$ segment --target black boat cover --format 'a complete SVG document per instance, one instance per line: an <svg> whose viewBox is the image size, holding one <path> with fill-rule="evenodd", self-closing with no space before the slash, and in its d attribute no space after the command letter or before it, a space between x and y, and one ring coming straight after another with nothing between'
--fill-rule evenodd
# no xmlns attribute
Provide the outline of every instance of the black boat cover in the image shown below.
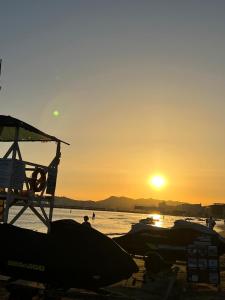
<svg viewBox="0 0 225 300"><path fill-rule="evenodd" d="M129 253L136 255L148 255L149 252L156 251L164 257L165 259L173 261L180 260L186 260L186 247L194 242L198 238L203 235L211 237L212 244L217 246L219 255L225 254L225 239L216 232L207 228L205 226L195 223L188 222L181 220L183 221L176 222L175 226L171 228L160 228L155 226L147 225L143 226L143 229L139 228L139 226L137 231L132 230L126 234L122 236L113 238L114 242L115 241Z"/></svg>
<svg viewBox="0 0 225 300"><path fill-rule="evenodd" d="M90 289L94 289L111 284L130 277L133 273L138 271L137 266L131 257L118 245L112 239L92 228L89 228L72 220L59 220L52 223L50 234L41 233L7 224L0 224L1 247L0 266L0 273L10 276L14 278L18 278L46 283L50 284L54 286L68 288L72 287Z"/></svg>

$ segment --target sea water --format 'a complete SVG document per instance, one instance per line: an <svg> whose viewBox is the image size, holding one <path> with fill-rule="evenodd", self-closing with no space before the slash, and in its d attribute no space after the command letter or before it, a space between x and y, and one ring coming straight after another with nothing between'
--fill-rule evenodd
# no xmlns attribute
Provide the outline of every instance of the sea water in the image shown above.
<svg viewBox="0 0 225 300"><path fill-rule="evenodd" d="M83 216L87 215L92 227L105 234L111 237L121 235L127 233L131 229L131 225L137 223L141 219L148 217L152 217L155 221L155 226L168 228L173 226L173 225L176 220L183 219L187 218L183 216L157 215L152 215L136 213L122 212L108 211L94 211L95 217L93 220L92 217L93 211L89 210L65 209L55 208L53 212L53 220L67 219L71 219L81 223L83 222ZM18 221L14 224L20 227L27 228L42 232L46 232L46 228L44 224L32 213L28 208L21 217L17 220ZM214 229L219 232L224 225L224 220L217 220L216 225ZM22 208L20 207L13 207L10 211L9 220ZM205 219L193 218L191 221L205 225Z"/></svg>

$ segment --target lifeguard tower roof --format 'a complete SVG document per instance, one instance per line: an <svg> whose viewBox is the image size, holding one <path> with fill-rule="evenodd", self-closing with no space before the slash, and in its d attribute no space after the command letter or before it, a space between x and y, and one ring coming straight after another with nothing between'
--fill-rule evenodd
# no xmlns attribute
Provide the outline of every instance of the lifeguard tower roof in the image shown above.
<svg viewBox="0 0 225 300"><path fill-rule="evenodd" d="M23 142L29 141L30 142L34 141L33 142L37 141L46 142L52 141L59 142L69 145L68 143L61 140L53 136L47 134L28 124L18 119L14 118L10 116L0 115L0 142L10 142L15 140L15 137L16 131L19 127L18 137L17 140Z"/></svg>

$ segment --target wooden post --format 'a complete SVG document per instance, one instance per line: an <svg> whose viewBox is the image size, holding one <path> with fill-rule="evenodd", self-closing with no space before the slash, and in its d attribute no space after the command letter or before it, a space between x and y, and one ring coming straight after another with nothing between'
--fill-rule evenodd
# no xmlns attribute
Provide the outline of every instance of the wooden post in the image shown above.
<svg viewBox="0 0 225 300"><path fill-rule="evenodd" d="M6 201L4 211L3 223L7 223L8 221L8 217L10 205L13 200L14 200L14 196L12 192L12 184L14 176L14 171L13 173L15 162L17 152L18 144L19 128L17 127L15 131L14 144L13 142L12 148L10 147L11 152L12 150L12 160L11 171L10 184L7 193Z"/></svg>
<svg viewBox="0 0 225 300"><path fill-rule="evenodd" d="M50 165L50 166L54 168L56 173L55 176L57 177L55 178L57 181L58 166L60 162L61 152L61 145L60 141L57 142L56 155L54 159ZM49 222L51 222L52 221L53 213L55 198L55 189L50 200L49 207ZM48 228L48 232L50 232L50 228Z"/></svg>

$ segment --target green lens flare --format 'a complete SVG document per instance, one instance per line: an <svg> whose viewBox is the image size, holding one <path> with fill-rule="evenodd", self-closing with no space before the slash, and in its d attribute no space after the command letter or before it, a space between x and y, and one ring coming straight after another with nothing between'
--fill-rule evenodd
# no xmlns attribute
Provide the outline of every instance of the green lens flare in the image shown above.
<svg viewBox="0 0 225 300"><path fill-rule="evenodd" d="M56 117L60 116L59 115L59 111L58 110L54 110L53 112L53 116Z"/></svg>

